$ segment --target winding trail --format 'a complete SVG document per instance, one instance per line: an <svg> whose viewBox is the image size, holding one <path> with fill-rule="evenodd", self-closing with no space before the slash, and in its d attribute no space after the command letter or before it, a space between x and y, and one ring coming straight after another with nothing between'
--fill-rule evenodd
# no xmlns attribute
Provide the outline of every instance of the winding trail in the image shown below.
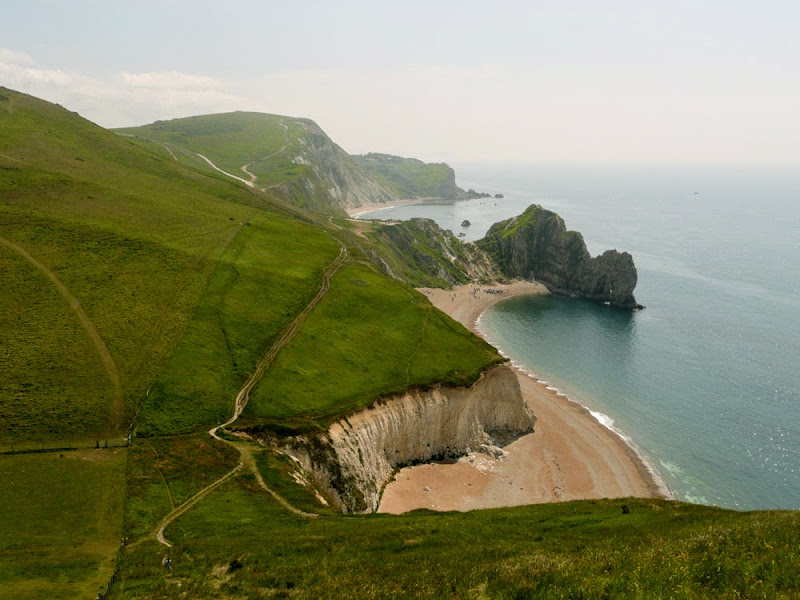
<svg viewBox="0 0 800 600"><path fill-rule="evenodd" d="M243 183L249 187L254 188L255 186L253 182L244 179L236 175L230 173L220 168L209 159L205 156L199 153L194 153L199 157L205 161L210 167L219 172L225 175Z"/></svg>
<svg viewBox="0 0 800 600"><path fill-rule="evenodd" d="M81 324L94 345L114 388L114 399L110 408L111 423L118 430L122 427L121 423L124 407L124 402L119 371L111 354L94 324L82 307L79 301L69 290L51 269L40 262L24 249L8 239L0 237L0 244L21 256L50 279L75 313Z"/></svg>
<svg viewBox="0 0 800 600"><path fill-rule="evenodd" d="M240 462L236 467L217 480L212 483L190 498L170 513L160 522L160 526L156 533L156 539L163 545L171 547L174 545L166 539L164 535L165 529L177 518L186 512L208 495L212 491L232 477L245 466Z"/></svg>
<svg viewBox="0 0 800 600"><path fill-rule="evenodd" d="M220 478L198 492L162 519L154 537L163 545L169 548L173 545L165 536L165 530L173 521L196 505L212 491L244 469L253 474L259 486L273 497L282 507L296 515L305 518L319 518L317 514L303 511L294 506L267 485L258 469L255 457L255 452L252 444L241 441L233 441L220 436L219 430L228 427L238 419L249 401L249 393L260 380L281 349L288 343L297 332L309 313L314 309L330 289L331 278L348 260L348 252L344 245L340 243L340 254L323 270L323 280L318 292L305 308L300 312L257 364L255 369L242 386L235 398L233 415L228 421L209 430L209 434L212 438L229 445L238 451L240 456L240 464Z"/></svg>

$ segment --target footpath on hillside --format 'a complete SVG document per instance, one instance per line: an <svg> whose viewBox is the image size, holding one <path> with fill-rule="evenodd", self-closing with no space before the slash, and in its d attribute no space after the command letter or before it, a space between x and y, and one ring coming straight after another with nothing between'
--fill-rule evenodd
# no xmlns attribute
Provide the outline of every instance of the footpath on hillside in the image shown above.
<svg viewBox="0 0 800 600"><path fill-rule="evenodd" d="M173 545L165 536L165 530L174 520L195 506L216 488L244 470L254 476L259 486L273 497L279 504L292 513L305 518L317 518L318 514L302 511L294 506L267 485L258 469L254 454L260 450L254 448L252 444L245 441L233 441L221 436L220 432L234 423L242 413L247 405L250 392L261 379L279 352L296 334L309 314L323 298L330 288L331 278L347 262L348 254L345 245L340 245L340 254L324 270L322 283L316 295L287 327L279 338L269 349L240 389L235 398L233 414L228 421L209 430L211 437L236 449L240 457L240 463L230 471L198 492L163 518L160 522L155 533L156 539L163 545L169 548Z"/></svg>

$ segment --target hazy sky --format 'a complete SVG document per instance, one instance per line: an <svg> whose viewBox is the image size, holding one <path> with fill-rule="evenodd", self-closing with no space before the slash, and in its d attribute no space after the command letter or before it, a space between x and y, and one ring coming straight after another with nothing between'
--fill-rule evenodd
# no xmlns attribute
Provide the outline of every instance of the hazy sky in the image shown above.
<svg viewBox="0 0 800 600"><path fill-rule="evenodd" d="M57 102L106 127L142 124L153 120L235 110L252 110L312 118L349 152L379 151L445 161L715 163L800 162L800 0L648 1L461 1L239 0L0 0L0 84Z"/></svg>

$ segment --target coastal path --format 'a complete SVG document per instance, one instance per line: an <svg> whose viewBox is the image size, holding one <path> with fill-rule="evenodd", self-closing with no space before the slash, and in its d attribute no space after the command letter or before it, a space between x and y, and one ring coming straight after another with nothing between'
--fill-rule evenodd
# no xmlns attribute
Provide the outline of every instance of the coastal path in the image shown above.
<svg viewBox="0 0 800 600"><path fill-rule="evenodd" d="M255 369L241 387L235 398L233 414L228 421L209 430L211 437L229 445L238 451L240 456L240 464L220 478L198 492L162 519L155 534L157 540L168 548L173 546L165 536L165 530L173 521L196 505L212 491L244 469L253 474L259 486L268 493L282 506L294 514L306 518L316 518L320 515L303 511L294 506L267 485L258 469L254 454L261 450L254 449L252 444L242 441L233 441L219 435L219 430L228 427L238 419L247 405L250 392L260 380L281 349L293 338L310 312L319 304L330 288L331 278L347 261L349 256L346 247L341 243L339 255L324 269L322 283L316 295L285 329L283 333L257 364Z"/></svg>

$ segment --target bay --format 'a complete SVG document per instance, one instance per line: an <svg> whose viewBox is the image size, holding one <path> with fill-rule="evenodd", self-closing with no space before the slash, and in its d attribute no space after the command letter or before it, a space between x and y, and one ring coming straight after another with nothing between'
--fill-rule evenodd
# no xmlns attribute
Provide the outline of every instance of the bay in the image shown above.
<svg viewBox="0 0 800 600"><path fill-rule="evenodd" d="M593 255L611 247L632 253L638 269L637 300L648 308L631 314L586 302L557 297L511 299L488 310L480 323L488 338L511 359L591 409L633 443L678 499L739 509L800 508L800 232L800 168L786 166L538 166L496 165L455 165L461 186L504 196L465 201L414 205L381 210L375 217L401 219L422 215L472 240L482 237L492 223L517 215L533 202L561 214L569 228L581 231Z"/></svg>

